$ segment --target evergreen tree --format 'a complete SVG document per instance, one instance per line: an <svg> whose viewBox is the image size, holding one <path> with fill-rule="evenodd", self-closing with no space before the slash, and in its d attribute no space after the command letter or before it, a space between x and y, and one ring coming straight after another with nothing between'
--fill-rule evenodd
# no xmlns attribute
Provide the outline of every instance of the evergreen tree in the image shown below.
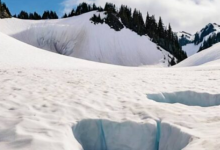
<svg viewBox="0 0 220 150"><path fill-rule="evenodd" d="M150 17L148 11L147 14L145 24L146 33L149 34L150 30Z"/></svg>
<svg viewBox="0 0 220 150"><path fill-rule="evenodd" d="M138 31L138 13L136 9L133 11L132 20L132 30L136 32Z"/></svg>
<svg viewBox="0 0 220 150"><path fill-rule="evenodd" d="M0 1L0 12L2 12L2 4L1 0Z"/></svg>
<svg viewBox="0 0 220 150"><path fill-rule="evenodd" d="M50 11L49 18L50 19L58 19L58 16L55 11Z"/></svg>
<svg viewBox="0 0 220 150"><path fill-rule="evenodd" d="M201 42L200 41L199 34L197 32L195 35L194 44L197 45Z"/></svg>
<svg viewBox="0 0 220 150"><path fill-rule="evenodd" d="M11 14L8 8L5 3L0 4L2 5L2 7L6 12L10 17L11 15Z"/></svg>
<svg viewBox="0 0 220 150"><path fill-rule="evenodd" d="M145 24L147 24L146 28L147 32L146 32L148 35L152 40L152 41L156 42L157 34L157 28L158 26L155 19L154 15L150 17L149 17Z"/></svg>
<svg viewBox="0 0 220 150"><path fill-rule="evenodd" d="M98 8L95 3L93 3L92 10L98 10Z"/></svg>
<svg viewBox="0 0 220 150"><path fill-rule="evenodd" d="M29 15L28 19L34 20L34 16L33 13L29 13Z"/></svg>
<svg viewBox="0 0 220 150"><path fill-rule="evenodd" d="M174 56L171 60L170 65L172 66L176 65L175 59Z"/></svg>
<svg viewBox="0 0 220 150"><path fill-rule="evenodd" d="M76 9L76 15L79 15L89 12L89 8L87 3L83 2L84 3L79 4Z"/></svg>
<svg viewBox="0 0 220 150"><path fill-rule="evenodd" d="M119 10L119 17L120 17L122 22L125 26L126 27L130 29L132 29L132 22L131 9L126 6L122 5L121 6Z"/></svg>
<svg viewBox="0 0 220 150"><path fill-rule="evenodd" d="M18 18L23 19L29 19L29 16L27 12L23 11L22 11L18 14Z"/></svg>
<svg viewBox="0 0 220 150"><path fill-rule="evenodd" d="M105 11L109 13L116 13L116 8L114 4L110 3L106 3L104 8L104 12Z"/></svg>
<svg viewBox="0 0 220 150"><path fill-rule="evenodd" d="M69 14L68 17L72 17L76 15L75 12L75 10L73 8L72 10Z"/></svg>
<svg viewBox="0 0 220 150"><path fill-rule="evenodd" d="M103 18L102 20L100 14L97 16L94 14L92 18L89 20L93 21L94 24L98 24L99 23L103 24L104 22Z"/></svg>
<svg viewBox="0 0 220 150"><path fill-rule="evenodd" d="M140 35L144 35L145 33L145 27L143 18L141 12L136 10L136 8L133 13L132 19L133 18L131 27L133 31L134 31L138 34Z"/></svg>
<svg viewBox="0 0 220 150"><path fill-rule="evenodd" d="M36 12L35 11L33 15L35 20L40 20L41 18L41 16Z"/></svg>
<svg viewBox="0 0 220 150"><path fill-rule="evenodd" d="M0 0L0 18L10 18L11 16L11 14L8 8L4 2L3 4Z"/></svg>
<svg viewBox="0 0 220 150"><path fill-rule="evenodd" d="M160 38L164 38L164 27L161 17L159 19L158 26L158 30L157 28L158 32L157 30L159 37Z"/></svg>
<svg viewBox="0 0 220 150"><path fill-rule="evenodd" d="M61 18L67 18L68 17L66 13L65 13L63 17Z"/></svg>
<svg viewBox="0 0 220 150"><path fill-rule="evenodd" d="M44 11L43 16L42 14L42 19L50 19L49 16L49 11Z"/></svg>
<svg viewBox="0 0 220 150"><path fill-rule="evenodd" d="M168 31L167 35L168 33L168 39L171 41L173 41L173 32L170 24L169 23Z"/></svg>
<svg viewBox="0 0 220 150"><path fill-rule="evenodd" d="M117 31L119 31L124 28L123 24L119 21L119 19L115 14L109 13L108 12L107 17L105 20L106 25L107 24L112 28Z"/></svg>

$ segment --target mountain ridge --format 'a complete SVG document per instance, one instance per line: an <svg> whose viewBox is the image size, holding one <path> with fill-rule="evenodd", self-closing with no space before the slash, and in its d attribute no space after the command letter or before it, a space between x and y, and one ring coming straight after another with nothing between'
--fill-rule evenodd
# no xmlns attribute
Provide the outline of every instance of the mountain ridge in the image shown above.
<svg viewBox="0 0 220 150"><path fill-rule="evenodd" d="M190 56L196 53L206 49L219 42L220 42L220 25L219 25L216 23L209 23L203 28L199 31L192 35L193 34L186 34L187 32L182 31L176 33L178 37L180 45L181 45L183 50L187 53L188 56Z"/></svg>

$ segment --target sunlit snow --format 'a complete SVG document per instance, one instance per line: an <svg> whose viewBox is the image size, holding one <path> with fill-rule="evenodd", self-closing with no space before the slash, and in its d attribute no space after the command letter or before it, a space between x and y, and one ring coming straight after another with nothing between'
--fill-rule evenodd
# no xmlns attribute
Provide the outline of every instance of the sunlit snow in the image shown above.
<svg viewBox="0 0 220 150"><path fill-rule="evenodd" d="M125 67L99 63L66 56L40 49L41 44L35 46L24 43L28 39L33 40L29 33L40 37L44 34L53 37L49 28L57 24L56 29L62 28L59 22L72 23L81 17L71 18L49 22L45 21L36 22L13 19L0 20L0 118L0 150L97 150L181 150L218 150L220 146L220 115L220 107L214 102L219 102L220 82L220 76L219 45L193 56L172 68L136 67ZM147 63L144 65L158 64L164 56L147 37L130 36L135 34L129 31L122 31L117 34L122 37L128 34L131 39L119 41L115 39L110 41L109 45L117 46L117 50L121 50L120 59L112 63L127 62L134 59L129 65L133 66ZM106 57L113 58L113 53L103 48L98 52L93 52L98 42L103 47L108 47L102 43L98 34L98 41L88 54L94 54L99 58L101 53ZM125 52L123 47L132 48L136 45L131 43L133 39L150 46L150 49L141 47L130 55L131 49ZM96 33L98 29L106 31L110 34L116 34L112 29L100 25L92 27ZM42 25L43 34L37 31L29 26L35 27L38 22ZM80 50L87 50L87 42L91 37L81 42ZM66 31L56 31L54 37L58 38L61 32L63 35ZM16 34L24 38L19 40L13 38ZM163 104L158 97L167 100ZM208 108L202 104L210 104ZM70 36L65 34L65 38ZM49 34L45 33L48 29Z"/></svg>

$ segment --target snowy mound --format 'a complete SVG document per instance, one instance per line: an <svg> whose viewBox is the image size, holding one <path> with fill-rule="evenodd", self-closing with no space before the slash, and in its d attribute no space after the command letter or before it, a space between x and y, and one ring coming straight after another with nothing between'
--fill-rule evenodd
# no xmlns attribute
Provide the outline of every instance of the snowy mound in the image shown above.
<svg viewBox="0 0 220 150"><path fill-rule="evenodd" d="M195 66L204 65L202 64L211 65L220 65L220 44L217 44L213 46L214 47L208 48L208 49L198 53L188 58L180 63L175 66L177 67L182 67Z"/></svg>
<svg viewBox="0 0 220 150"><path fill-rule="evenodd" d="M53 53L48 52L19 41L4 34L0 33L0 43L1 47L0 52L0 61L1 65L6 66L30 67L39 68L50 68L63 69L84 68L93 68L94 66L98 68L104 68L106 67L98 63L83 60L64 56ZM115 67L110 65L105 65L109 67Z"/></svg>
<svg viewBox="0 0 220 150"><path fill-rule="evenodd" d="M78 58L99 62L119 65L130 66L153 65L159 65L168 66L170 60L171 62L172 55L167 52L168 51L158 49L156 44L150 41L147 36L140 36L128 29L122 29L119 33L105 24L94 25L90 20L94 13L98 14L100 12L91 12L86 14L71 18L65 19L54 20L38 21L23 21L16 19L12 19L0 20L0 31L9 35L21 41L36 47L57 53ZM102 17L105 17L104 13L100 13Z"/></svg>

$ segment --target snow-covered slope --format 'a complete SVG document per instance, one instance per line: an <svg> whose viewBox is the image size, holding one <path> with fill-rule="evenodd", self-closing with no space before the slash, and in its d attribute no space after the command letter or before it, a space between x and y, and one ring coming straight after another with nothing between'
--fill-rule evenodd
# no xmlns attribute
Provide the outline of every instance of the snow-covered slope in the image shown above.
<svg viewBox="0 0 220 150"><path fill-rule="evenodd" d="M192 35L188 33L184 32L178 32L177 35L179 39L181 46L182 44L182 49L186 52L188 56L191 56L197 53L204 42L208 40L208 38L219 33L220 33L220 25L219 25L215 23L211 23L207 25L204 28L197 32L195 33L197 34Z"/></svg>
<svg viewBox="0 0 220 150"><path fill-rule="evenodd" d="M128 66L155 65L159 64L164 66L168 66L168 61L171 61L172 55L167 52L163 50L159 50L156 44L150 41L147 36L140 36L128 29L123 29L119 32L117 32L105 24L100 24L94 25L90 20L94 13L98 14L100 12L91 12L75 17L66 19L39 21L26 21L15 19L10 19L0 20L0 31L13 37L19 40L39 48L65 55L83 59L112 64ZM104 13L100 13L102 17L105 17Z"/></svg>
<svg viewBox="0 0 220 150"><path fill-rule="evenodd" d="M72 69L73 67L82 68L88 68L96 66L98 70L99 67L103 67L101 64L84 60L69 57L61 55L55 53L51 53L41 49L32 46L25 43L19 41L0 32L0 43L1 47L0 56L0 61L1 65L6 67L13 65L13 66L22 67L26 67L37 68L37 67L61 69ZM18 51L15 50L15 47L17 47ZM110 67L113 65L108 65L106 66Z"/></svg>
<svg viewBox="0 0 220 150"><path fill-rule="evenodd" d="M112 150L116 149L125 150L193 150L197 149L202 150L215 150L220 148L220 130L218 130L220 125L219 108L220 75L219 68L213 69L206 66L201 70L200 68L148 68L122 67L92 62L64 56L42 50L26 44L10 37L4 34L0 33L0 125L0 150L89 150L93 149L98 150ZM202 103L205 103L207 97L207 103L216 105L207 105L213 107L200 107L199 98L196 97L203 97ZM161 95L164 95L167 103L160 103ZM181 100L183 104L168 104L173 101ZM182 98L176 94L181 91ZM191 104L197 104L193 107Z"/></svg>
<svg viewBox="0 0 220 150"><path fill-rule="evenodd" d="M206 49L206 50L196 54L188 58L175 66L180 67L196 66L203 65L203 64L208 65L208 64L217 65L219 66L220 64L218 61L220 61L220 43L219 43L215 45L210 48Z"/></svg>

